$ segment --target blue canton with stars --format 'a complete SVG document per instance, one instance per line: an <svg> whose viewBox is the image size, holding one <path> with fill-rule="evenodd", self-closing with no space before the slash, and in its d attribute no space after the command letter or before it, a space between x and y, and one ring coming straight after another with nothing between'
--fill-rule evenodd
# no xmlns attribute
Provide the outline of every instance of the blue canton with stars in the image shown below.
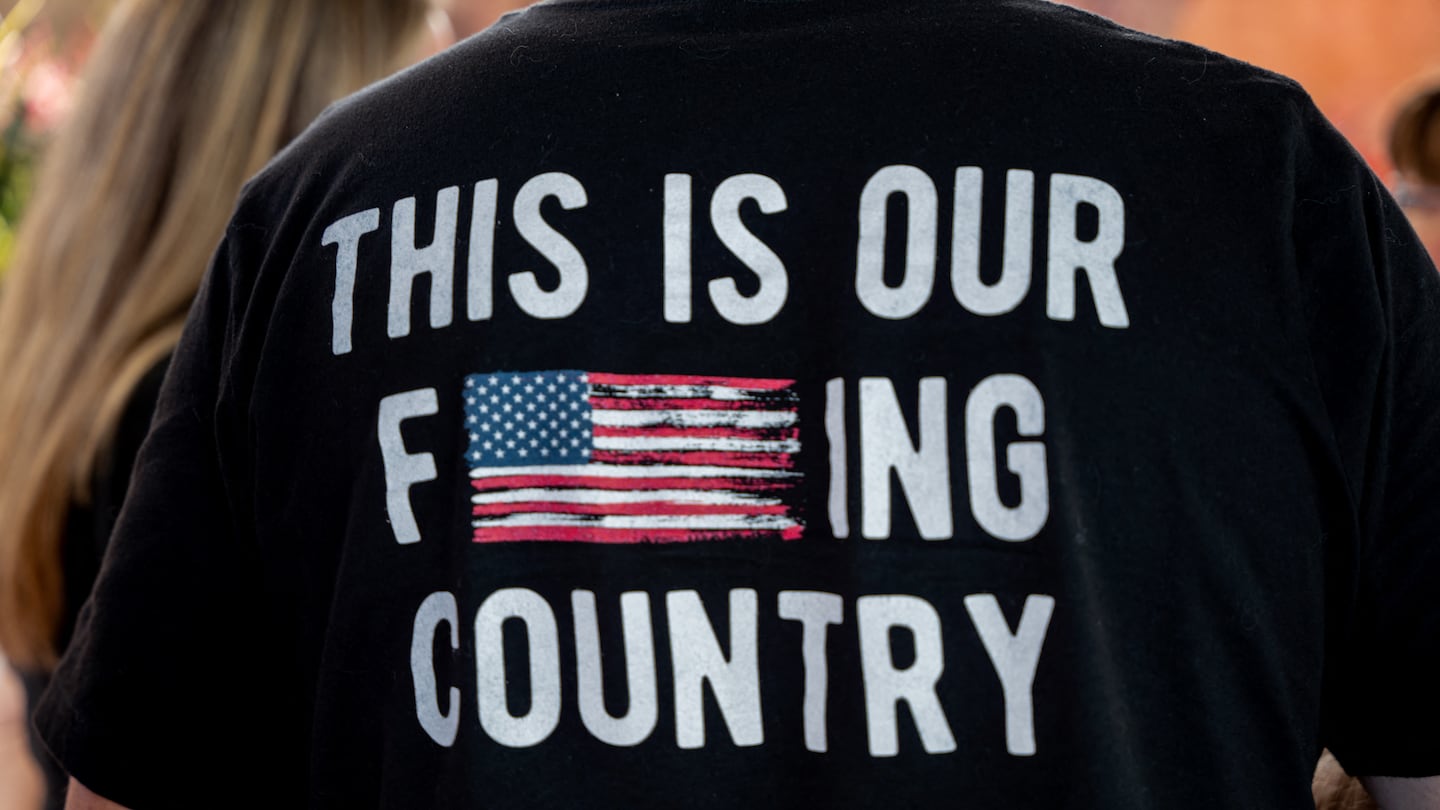
<svg viewBox="0 0 1440 810"><path fill-rule="evenodd" d="M470 375L465 379L464 398L465 428L469 442L465 460L470 468L545 465L582 465L588 463L593 452L592 411L589 401L588 375L579 371L543 371L539 372L498 372Z"/></svg>

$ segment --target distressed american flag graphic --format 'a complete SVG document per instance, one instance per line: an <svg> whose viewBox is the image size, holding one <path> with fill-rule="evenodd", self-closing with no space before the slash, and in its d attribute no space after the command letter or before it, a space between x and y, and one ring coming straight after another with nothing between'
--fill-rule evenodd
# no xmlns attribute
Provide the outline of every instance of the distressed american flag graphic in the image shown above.
<svg viewBox="0 0 1440 810"><path fill-rule="evenodd" d="M475 542L558 541L601 543L663 543L770 538L798 539L804 529L792 506L801 475L794 467L800 447L797 398L792 380L666 375L626 375L562 370L474 374L465 379L464 396Z"/></svg>

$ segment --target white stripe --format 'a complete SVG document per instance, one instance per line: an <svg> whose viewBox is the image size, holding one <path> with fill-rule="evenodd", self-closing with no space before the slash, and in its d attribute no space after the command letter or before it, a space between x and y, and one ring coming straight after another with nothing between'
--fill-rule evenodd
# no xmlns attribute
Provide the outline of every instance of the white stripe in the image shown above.
<svg viewBox="0 0 1440 810"><path fill-rule="evenodd" d="M797 440L757 440L728 438L646 437L620 437L598 436L593 439L595 448L601 450L636 452L653 451L715 451L753 453L799 453L801 443Z"/></svg>
<svg viewBox="0 0 1440 810"><path fill-rule="evenodd" d="M477 518L472 523L473 528L542 527L580 527L626 529L756 530L782 530L797 527L797 522L790 518L778 515L619 516L612 515L600 516L537 513L488 518Z"/></svg>
<svg viewBox="0 0 1440 810"><path fill-rule="evenodd" d="M726 411L704 410L637 410L629 411L601 409L593 411L592 417L594 424L607 427L644 427L659 426L682 427L728 427L761 429L791 427L798 423L798 416L795 412L779 411Z"/></svg>
<svg viewBox="0 0 1440 810"><path fill-rule="evenodd" d="M769 401L792 401L796 398L787 391L777 391L720 386L680 385L605 385L595 384L591 386L591 396L622 398L699 398L726 401L744 401L748 400Z"/></svg>
<svg viewBox="0 0 1440 810"><path fill-rule="evenodd" d="M770 469L690 465L635 465L579 464L574 465L519 466L507 467L484 467L471 470L470 477L475 479L530 476L563 477L589 476L603 478L637 479L642 478L754 478L775 479L798 478L800 473L791 471Z"/></svg>
<svg viewBox="0 0 1440 810"><path fill-rule="evenodd" d="M477 505L536 502L601 505L607 504L658 503L729 506L772 506L782 504L780 500L748 493L720 490L652 490L645 491L569 489L525 488L482 493L472 496L472 503Z"/></svg>

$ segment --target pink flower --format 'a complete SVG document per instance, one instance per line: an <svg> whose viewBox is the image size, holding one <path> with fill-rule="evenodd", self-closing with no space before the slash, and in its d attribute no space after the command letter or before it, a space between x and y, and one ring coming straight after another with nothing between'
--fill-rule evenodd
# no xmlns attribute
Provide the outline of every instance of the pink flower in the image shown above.
<svg viewBox="0 0 1440 810"><path fill-rule="evenodd" d="M25 76L20 95L24 106L27 127L33 131L42 134L50 132L65 119L74 103L75 78L66 66L54 60L45 60L34 64Z"/></svg>

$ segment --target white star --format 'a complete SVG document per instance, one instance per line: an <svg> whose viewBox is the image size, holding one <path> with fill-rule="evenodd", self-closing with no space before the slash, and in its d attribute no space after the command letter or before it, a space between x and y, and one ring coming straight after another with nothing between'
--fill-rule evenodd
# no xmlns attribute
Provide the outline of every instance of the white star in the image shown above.
<svg viewBox="0 0 1440 810"><path fill-rule="evenodd" d="M579 410L581 404L577 402L571 402L569 407L573 410Z"/></svg>
<svg viewBox="0 0 1440 810"><path fill-rule="evenodd" d="M505 425L505 430L508 431L512 430L514 426L514 422L506 422Z"/></svg>
<svg viewBox="0 0 1440 810"><path fill-rule="evenodd" d="M549 429L543 429L538 433L542 437L549 437Z"/></svg>
<svg viewBox="0 0 1440 810"><path fill-rule="evenodd" d="M527 410L531 412L536 411L537 407L536 403L527 403Z"/></svg>
<svg viewBox="0 0 1440 810"><path fill-rule="evenodd" d="M572 439L571 442L571 446L574 447L579 447L580 443L580 439Z"/></svg>
<svg viewBox="0 0 1440 810"><path fill-rule="evenodd" d="M537 401L542 402L546 401L546 397L543 393L537 395Z"/></svg>
<svg viewBox="0 0 1440 810"><path fill-rule="evenodd" d="M570 423L571 428L579 429L581 424L579 420L572 420Z"/></svg>
<svg viewBox="0 0 1440 810"><path fill-rule="evenodd" d="M552 393L557 392L557 387L553 382L547 386L547 390Z"/></svg>
<svg viewBox="0 0 1440 810"><path fill-rule="evenodd" d="M493 449L493 442L489 441L485 441L483 445L484 449L489 450Z"/></svg>
<svg viewBox="0 0 1440 810"><path fill-rule="evenodd" d="M531 447L538 447L539 443L540 442L536 439L531 439L530 444Z"/></svg>
<svg viewBox="0 0 1440 810"><path fill-rule="evenodd" d="M522 429L516 432L517 437L522 439L526 437L528 433Z"/></svg>
<svg viewBox="0 0 1440 810"><path fill-rule="evenodd" d="M536 429L537 425L537 421L532 420L528 422L528 427L532 430Z"/></svg>
<svg viewBox="0 0 1440 810"><path fill-rule="evenodd" d="M473 388L475 384L473 378L467 378L465 384L465 388Z"/></svg>
<svg viewBox="0 0 1440 810"><path fill-rule="evenodd" d="M564 382L566 378L564 374L558 374L557 376L557 380L561 382Z"/></svg>
<svg viewBox="0 0 1440 810"><path fill-rule="evenodd" d="M512 411L513 407L509 402L503 405L503 410L508 413Z"/></svg>
<svg viewBox="0 0 1440 810"><path fill-rule="evenodd" d="M506 457L505 456L505 452L504 450L500 450L496 452L497 457L502 458Z"/></svg>
<svg viewBox="0 0 1440 810"><path fill-rule="evenodd" d="M521 382L521 378L518 376L513 376L512 378L512 382L517 385Z"/></svg>
<svg viewBox="0 0 1440 810"><path fill-rule="evenodd" d="M549 449L542 449L541 452L542 456L548 456L550 453Z"/></svg>
<svg viewBox="0 0 1440 810"><path fill-rule="evenodd" d="M493 385L494 384L498 382L498 378L497 377L493 375L489 377L489 383Z"/></svg>
<svg viewBox="0 0 1440 810"><path fill-rule="evenodd" d="M526 385L524 389L526 393L534 393L535 389L533 385Z"/></svg>
<svg viewBox="0 0 1440 810"><path fill-rule="evenodd" d="M475 433L469 433L469 439L472 443L479 440L479 435Z"/></svg>
<svg viewBox="0 0 1440 810"><path fill-rule="evenodd" d="M479 408L479 412L483 414L485 413L489 413L489 407L482 404Z"/></svg>
<svg viewBox="0 0 1440 810"><path fill-rule="evenodd" d="M506 442L506 446L513 449L517 443L513 440L509 440Z"/></svg>
<svg viewBox="0 0 1440 810"><path fill-rule="evenodd" d="M472 453L472 458L475 460L481 460L482 454L477 451Z"/></svg>
<svg viewBox="0 0 1440 810"><path fill-rule="evenodd" d="M470 424L474 424L478 422L478 418L474 415L467 416L467 422Z"/></svg>
<svg viewBox="0 0 1440 810"><path fill-rule="evenodd" d="M502 394L510 394L512 389L508 386L502 386L500 390Z"/></svg>
<svg viewBox="0 0 1440 810"><path fill-rule="evenodd" d="M521 458L525 457L528 455L528 451L524 449L522 449L518 451Z"/></svg>
<svg viewBox="0 0 1440 810"><path fill-rule="evenodd" d="M468 405L475 405L477 400L473 397L468 397L466 401Z"/></svg>
<svg viewBox="0 0 1440 810"><path fill-rule="evenodd" d="M573 384L569 385L569 389L572 393L578 390L578 385L571 383Z"/></svg>
<svg viewBox="0 0 1440 810"><path fill-rule="evenodd" d="M559 408L559 403L555 402L548 403L550 411L557 411Z"/></svg>
<svg viewBox="0 0 1440 810"><path fill-rule="evenodd" d="M490 402L493 404L498 404L500 400L499 396L492 395L490 398Z"/></svg>

